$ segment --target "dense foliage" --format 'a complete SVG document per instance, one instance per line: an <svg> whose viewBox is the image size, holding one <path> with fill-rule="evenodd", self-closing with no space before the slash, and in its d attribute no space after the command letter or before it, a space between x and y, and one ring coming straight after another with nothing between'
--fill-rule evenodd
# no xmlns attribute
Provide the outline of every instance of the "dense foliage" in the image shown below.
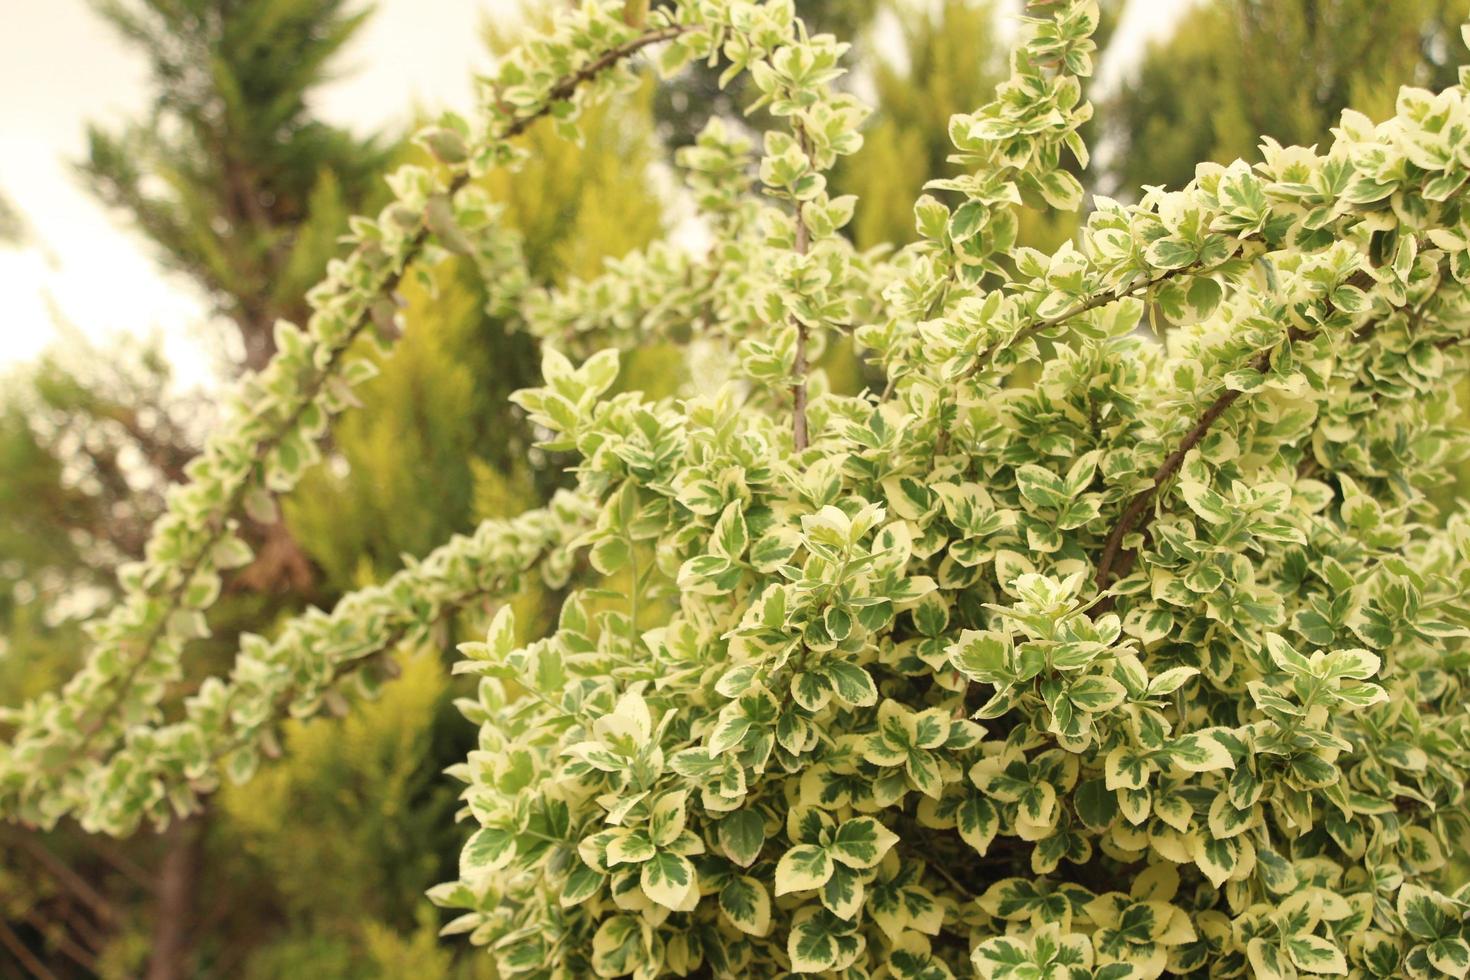
<svg viewBox="0 0 1470 980"><path fill-rule="evenodd" d="M1201 165L1182 191L1151 190L1130 207L1099 197L1076 239L1049 255L1016 246L1019 205L1078 210L1086 100L1098 11L1088 0L1040 3L993 103L948 123L961 175L933 180L913 210L920 241L898 252L858 251L839 233L861 202L828 194L825 173L859 148L863 105L834 87L845 45L805 30L788 0L690 0L645 15L592 1L504 60L473 123L450 117L422 138L440 163L400 170L383 213L353 222L354 250L316 291L309 329L278 328L279 357L252 381L124 582L128 600L94 629L95 654L68 687L19 711L20 736L0 754L0 807L28 821L70 816L114 834L191 809L222 773L247 778L284 710L304 716L331 702L346 675L372 680L384 650L460 603L514 593L531 573L559 587L582 560L623 589L574 589L552 634L523 644L507 606L460 669L483 679L463 712L479 726L479 747L456 771L475 832L435 902L464 911L448 928L494 948L503 976L778 975L786 971L900 978L1319 974L1463 976L1470 970L1470 894L1438 889L1446 842L1463 839L1470 521L1437 512L1426 495L1470 449L1456 427L1470 284L1470 106L1464 86L1400 92L1394 117L1378 124L1349 110L1322 150L1265 145L1261 164ZM518 305L544 348L544 384L515 395L552 453L573 454L577 488L518 520L487 524L386 583L244 647L230 680L206 685L174 722L157 707L227 568L249 557L229 522L240 504L265 512L314 457L314 440L368 372L353 340L393 316L383 299L411 263L442 251L477 260L497 303ZM701 256L657 244L563 290L529 289L517 245L469 178L521 157L511 139L544 115L570 134L587 97L633 83L619 65L658 42L663 70L708 57L746 74L776 126L755 139L716 119L679 158L715 240ZM687 344L699 389L680 399L617 390L620 355L652 337ZM810 365L844 334L883 372L877 390L839 396Z"/></svg>

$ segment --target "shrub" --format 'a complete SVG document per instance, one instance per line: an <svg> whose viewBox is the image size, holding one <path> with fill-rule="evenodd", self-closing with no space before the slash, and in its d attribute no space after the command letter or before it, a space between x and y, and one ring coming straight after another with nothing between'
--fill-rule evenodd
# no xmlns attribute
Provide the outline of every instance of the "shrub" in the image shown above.
<svg viewBox="0 0 1470 980"><path fill-rule="evenodd" d="M1255 976L1438 976L1470 972L1470 891L1445 892L1446 846L1467 838L1470 520L1436 512L1425 495L1470 448L1454 428L1470 304L1470 106L1465 89L1403 91L1390 121L1346 113L1324 151L1264 144L1260 164L1202 165L1184 190L1149 189L1134 206L1098 197L1078 239L1049 256L1015 246L1018 207L1079 208L1083 194L1062 159L1087 160L1079 137L1097 10L1088 0L1041 3L994 102L949 124L962 176L934 180L914 211L921 242L897 253L857 252L840 234L858 202L828 196L823 173L860 144L861 103L833 89L844 45L804 31L789 0L688 0L631 25L610 5L591 2L505 64L489 88L487 132L451 124L428 135L445 172L409 171L381 220L357 225L358 250L392 257L359 277L336 274L349 324L366 324L378 294L428 241L514 270L514 250L467 191L482 167L514 158L509 136L539 114L573 127L580 85L655 39L664 70L706 55L748 72L777 128L759 138L716 120L679 158L714 238L704 256L657 245L561 292L510 290L544 349L544 386L516 395L552 451L576 458L577 490L515 524L497 524L331 616L249 649L236 678L192 702L184 722L131 730L103 709L80 748L67 726L126 695L138 669L99 657L65 695L21 712L22 736L0 764L0 801L22 815L76 812L106 830L189 806L219 766L246 776L280 709L310 714L356 666L470 597L509 593L532 568L574 583L554 634L522 644L507 606L458 669L481 677L463 712L480 727L478 749L456 770L475 831L436 903L463 911L446 929L492 947L503 976L765 976L819 972L851 978ZM701 383L681 400L618 390L617 350L653 338L688 343ZM813 365L832 338L848 334L882 378L860 394L834 392ZM190 592L195 566L138 575L145 612ZM333 367L317 329L282 344L287 365ZM287 485L294 467L277 454L237 492ZM200 621L163 619L179 646Z"/></svg>

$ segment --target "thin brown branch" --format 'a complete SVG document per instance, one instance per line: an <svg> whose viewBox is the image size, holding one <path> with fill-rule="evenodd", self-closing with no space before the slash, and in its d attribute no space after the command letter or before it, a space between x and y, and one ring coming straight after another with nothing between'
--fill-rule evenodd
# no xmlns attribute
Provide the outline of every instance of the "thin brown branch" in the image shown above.
<svg viewBox="0 0 1470 980"><path fill-rule="evenodd" d="M25 921L42 936L48 944L76 963L89 973L96 974L98 965L95 955L84 948L66 934L65 930L50 922L34 911L26 912Z"/></svg>
<svg viewBox="0 0 1470 980"><path fill-rule="evenodd" d="M1095 579L1098 592L1105 592L1115 579L1114 568L1119 562L1124 540L1131 533L1147 525L1149 508L1162 487L1178 472L1189 452L1199 444L1218 420L1244 393L1233 389L1222 393L1210 404L1172 452L1168 454L1153 475L1149 485L1131 498L1108 537L1098 563ZM1262 351L1252 359L1249 366L1255 372L1263 374L1269 370L1272 357L1282 344L1277 344ZM1374 281L1368 271L1360 271L1348 280L1347 284L1360 289L1370 286ZM1293 327L1287 331L1284 343L1292 343L1310 336L1311 332L1299 327ZM1111 607L1111 600L1106 597L1095 607L1100 613Z"/></svg>
<svg viewBox="0 0 1470 980"><path fill-rule="evenodd" d="M1143 516L1160 488L1177 472L1190 450L1197 446L1217 420L1243 393L1238 390L1229 390L1217 398L1205 411L1175 449L1168 455L1152 477L1150 485L1131 499L1109 535L1099 562L1096 577L1097 586L1100 591L1106 590L1111 582L1112 567L1119 557L1123 541ZM1262 371L1269 366L1270 351L1266 351L1250 364L1253 369Z"/></svg>
<svg viewBox="0 0 1470 980"><path fill-rule="evenodd" d="M47 968L10 928L2 916L0 918L0 944L6 947L20 964L37 980L56 980L56 975Z"/></svg>
<svg viewBox="0 0 1470 980"><path fill-rule="evenodd" d="M33 833L21 831L11 833L37 863L64 888L90 909L100 922L106 924L116 919L116 913L110 902L89 882L59 858Z"/></svg>
<svg viewBox="0 0 1470 980"><path fill-rule="evenodd" d="M1043 331L1060 325L1087 312L1145 292L1154 285L1182 275L1208 275L1214 267L1193 265L1166 271L1157 278L1136 282L1120 292L1104 292L1096 294L1053 316L1040 319L1017 332L1011 339L1011 343L1031 337ZM980 353L973 364L960 376L960 380L975 378L1001 349L1001 342L997 340ZM937 457L945 452L948 444L949 433L947 429L941 429L936 440L934 453ZM889 389L885 389L884 401L892 387L891 378Z"/></svg>
<svg viewBox="0 0 1470 980"><path fill-rule="evenodd" d="M105 948L107 940L99 926L86 917L78 906L67 901L60 904L60 914L77 938L77 945L95 958Z"/></svg>
<svg viewBox="0 0 1470 980"><path fill-rule="evenodd" d="M182 980L187 974L194 932L191 928L195 911L204 833L203 817L188 817L174 820L164 833L167 848L158 875L152 944L147 974L148 980Z"/></svg>
<svg viewBox="0 0 1470 980"><path fill-rule="evenodd" d="M124 854L107 838L89 834L81 836L95 855L134 884L146 891L151 891L156 885L140 865Z"/></svg>
<svg viewBox="0 0 1470 980"><path fill-rule="evenodd" d="M1216 267L1192 265L1166 271L1156 278L1136 282L1119 292L1104 292L1093 295L1058 314L1038 320L1022 329L1011 339L1011 343L1031 337L1043 331L1060 325L1085 313L1143 293L1155 285L1183 275L1209 275ZM978 355L974 364L964 373L963 378L971 378L979 374L1000 349L1000 342L996 341Z"/></svg>

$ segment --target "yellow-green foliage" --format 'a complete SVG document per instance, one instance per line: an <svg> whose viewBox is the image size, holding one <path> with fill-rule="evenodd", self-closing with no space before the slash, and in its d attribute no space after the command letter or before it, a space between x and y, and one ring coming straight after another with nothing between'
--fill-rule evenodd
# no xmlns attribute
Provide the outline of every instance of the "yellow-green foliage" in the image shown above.
<svg viewBox="0 0 1470 980"><path fill-rule="evenodd" d="M616 257L646 244L663 231L663 205L653 190L649 170L657 158L659 146L654 130L652 111L653 86L646 83L635 97L619 99L617 104L589 109L579 122L581 146L571 145L548 127L533 128L521 141L535 163L517 172L495 171L485 184L506 207L509 223L524 234L527 263L534 277L548 280L597 274L605 257ZM547 27L551 10L522 2L523 25L513 29L489 22L484 33L492 53L502 57L524 38L526 30Z"/></svg>
<svg viewBox="0 0 1470 980"><path fill-rule="evenodd" d="M466 530L486 514L486 500L498 496L493 514L514 514L533 502L534 484L528 461L529 440L506 405L507 394L535 378L534 345L505 321L483 313L484 293L465 263L450 262L433 271L433 291L406 281L406 330L391 359L383 359L381 375L363 390L364 410L349 414L334 431L335 463L309 474L286 508L290 524L336 592L351 585L364 570L380 575L398 566L401 554L421 554L453 532ZM662 208L648 178L654 140L647 93L628 104L589 112L583 123L584 147L578 148L545 129L532 130L525 142L537 163L512 176L495 172L484 182L506 209L506 222L520 231L532 276L545 281L597 271L602 260L645 244L662 228Z"/></svg>
<svg viewBox="0 0 1470 980"><path fill-rule="evenodd" d="M335 430L335 447L341 461L312 473L286 508L290 525L336 590L348 587L363 573L381 574L397 565L401 554L419 554L469 522L472 491L469 464L484 441L482 380L476 374L507 340L505 330L485 322L480 293L451 267L437 269L435 295L413 282L405 283L409 329L362 399L371 410L349 414Z"/></svg>
<svg viewBox="0 0 1470 980"><path fill-rule="evenodd" d="M362 701L347 717L286 724L280 762L263 769L253 782L225 789L219 796L219 816L237 836L242 849L265 866L285 908L308 914L324 925L351 930L361 917L387 918L404 911L398 904L406 899L412 909L413 883L434 872L435 854L427 845L441 832L435 824L453 805L453 799L420 764L432 738L432 726L448 692L448 672L435 655L399 655L404 674L375 701Z"/></svg>
<svg viewBox="0 0 1470 980"><path fill-rule="evenodd" d="M436 841L445 835L442 823L453 809L453 795L422 762L431 749L434 720L447 703L448 675L438 656L400 654L403 675L375 701L360 704L345 718L290 723L284 728L283 758L247 785L228 788L218 796L218 830L261 867L275 891L279 907L304 931L323 936L361 937L367 923L412 923L417 889L437 871Z"/></svg>
<svg viewBox="0 0 1470 980"><path fill-rule="evenodd" d="M409 278L403 285L405 332L377 379L362 389L363 410L348 414L333 431L335 461L311 473L285 509L291 526L336 592L375 579L480 519L518 513L537 500L538 482L558 478L532 472L529 438L505 400L509 392L537 376L534 346L514 325L484 312L485 290L467 263L452 261L434 269L431 289ZM449 682L434 655L409 660L404 679L387 688L386 699L345 721L292 728L285 758L244 791L228 794L229 833L240 833L281 891L284 903L312 921L253 962L260 975L461 977L468 963L451 970L451 957L433 954L433 923L407 933L407 912L440 867L449 792L426 794L423 786L454 756L429 738L437 711L450 695ZM519 231L532 278L548 282L598 271L603 259L645 244L663 229L663 209L648 177L656 147L647 88L637 98L584 116L582 148L541 127L523 140L536 162L515 175L492 173L483 183L505 207L505 222ZM677 377L681 356L648 351L640 360L650 379ZM526 622L547 628L542 590L532 589L514 605Z"/></svg>

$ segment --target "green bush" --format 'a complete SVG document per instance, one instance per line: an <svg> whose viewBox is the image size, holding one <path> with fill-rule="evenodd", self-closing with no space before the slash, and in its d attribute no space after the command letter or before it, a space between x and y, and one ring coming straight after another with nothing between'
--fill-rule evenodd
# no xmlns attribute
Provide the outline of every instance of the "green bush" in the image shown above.
<svg viewBox="0 0 1470 980"><path fill-rule="evenodd" d="M103 647L65 693L21 711L22 734L0 759L0 802L11 812L119 830L187 808L223 774L247 778L282 712L311 715L449 608L515 593L531 573L569 592L551 636L520 638L507 605L458 669L480 679L460 708L479 728L478 748L455 770L472 824L458 879L430 892L508 977L837 975L845 978L1259 976L1465 976L1470 970L1470 891L1445 891L1446 847L1467 838L1470 521L1427 496L1470 450L1456 422L1470 311L1470 100L1462 83L1441 93L1405 88L1385 123L1348 111L1322 151L1264 143L1259 164L1203 165L1182 191L1150 190L1131 207L1098 197L1076 239L1050 255L1015 246L1018 206L1078 210L1083 192L1062 158L1080 162L1097 7L1088 0L1041 1L993 103L948 124L962 176L933 180L914 209L919 242L898 252L858 251L840 234L860 202L827 194L825 172L860 146L861 102L834 87L845 45L803 29L789 0L688 0L651 13L593 1L502 62L477 124L451 119L424 137L443 167L405 169L392 182L398 201L354 226L355 252L316 294L320 316L305 333L284 330L266 404L219 438L148 566L128 572L131 602L95 632ZM156 707L171 658L204 624L215 551L232 505L292 486L328 413L343 406L333 373L407 263L442 250L478 257L543 346L544 385L515 395L550 453L572 460L578 487L516 521L491 522L393 579L248 647L231 679L204 690L168 725ZM542 115L572 134L584 94L636 84L606 70L658 40L665 71L705 56L746 72L778 128L754 139L717 120L679 158L713 241L702 254L657 244L555 293L534 289L467 177L518 158L512 137ZM692 380L683 396L653 399L619 385L619 352L655 341L686 345ZM882 381L857 395L837 394L814 364L836 337L865 354Z"/></svg>

